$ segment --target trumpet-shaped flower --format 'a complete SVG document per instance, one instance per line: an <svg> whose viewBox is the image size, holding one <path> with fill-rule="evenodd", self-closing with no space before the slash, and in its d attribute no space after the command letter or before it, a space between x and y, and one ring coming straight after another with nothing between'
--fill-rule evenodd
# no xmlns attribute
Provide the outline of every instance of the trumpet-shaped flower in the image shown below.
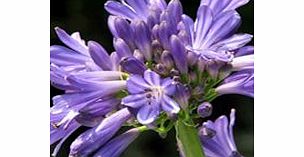
<svg viewBox="0 0 304 157"><path fill-rule="evenodd" d="M210 121L204 122L202 126L199 131L200 137L204 151L207 157L242 157L242 156L237 150L234 140L233 132L233 128L235 121L235 111L233 108L231 111L230 118L230 122L228 122L228 120L226 116L222 116L218 118L215 122Z"/></svg>

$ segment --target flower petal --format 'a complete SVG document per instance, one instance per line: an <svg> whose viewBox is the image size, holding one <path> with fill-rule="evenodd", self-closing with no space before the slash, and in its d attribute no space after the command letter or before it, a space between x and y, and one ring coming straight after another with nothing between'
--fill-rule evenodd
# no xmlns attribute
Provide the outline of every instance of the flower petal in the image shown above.
<svg viewBox="0 0 304 157"><path fill-rule="evenodd" d="M242 70L247 67L254 66L254 55L252 54L253 55L248 55L234 58L231 64L232 64L233 68L233 70L238 71Z"/></svg>
<svg viewBox="0 0 304 157"><path fill-rule="evenodd" d="M244 56L247 55L254 54L254 47L252 46L247 46L243 47L239 49L235 52L234 57Z"/></svg>
<svg viewBox="0 0 304 157"><path fill-rule="evenodd" d="M156 73L155 72L150 70L146 70L144 73L144 78L148 84L149 83L151 86L156 85L154 86L159 86L160 84L160 76Z"/></svg>
<svg viewBox="0 0 304 157"><path fill-rule="evenodd" d="M148 27L145 23L146 22L140 21L135 21L137 22L133 23L133 26L135 34L135 41L136 45L138 48L143 54L147 60L151 60L152 54L151 42L152 43L151 37L151 33Z"/></svg>
<svg viewBox="0 0 304 157"><path fill-rule="evenodd" d="M115 15L123 17L129 19L129 20L136 19L137 17L136 13L129 7L126 6L118 2L114 1L107 1L104 5L104 6L106 10L107 11L112 14Z"/></svg>
<svg viewBox="0 0 304 157"><path fill-rule="evenodd" d="M213 20L213 15L211 9L207 6L201 5L203 6L200 6L197 12L197 18L194 25L195 25L195 41L193 44L193 48L195 49L199 49L201 48L203 44L202 44L204 40L208 40L208 38L206 38L206 36L212 24Z"/></svg>
<svg viewBox="0 0 304 157"><path fill-rule="evenodd" d="M137 75L131 75L127 81L127 86L128 92L132 94L136 94L145 92L145 88L146 89L150 87L146 81L141 77L143 76Z"/></svg>
<svg viewBox="0 0 304 157"><path fill-rule="evenodd" d="M132 9L134 9L134 10L138 17L139 16L143 18L146 18L148 13L148 0L125 0Z"/></svg>
<svg viewBox="0 0 304 157"><path fill-rule="evenodd" d="M126 85L126 81L122 80L106 81L99 82L101 81L87 80L71 75L67 77L67 79L73 86L77 87L83 91L94 91L99 90L104 92L104 94L102 95L112 94L119 91L120 90L125 89Z"/></svg>
<svg viewBox="0 0 304 157"><path fill-rule="evenodd" d="M139 123L144 124L149 124L156 120L157 116L158 118L159 112L159 106L156 104L152 104L150 105L145 105L140 108L137 114L137 121L138 119Z"/></svg>
<svg viewBox="0 0 304 157"><path fill-rule="evenodd" d="M126 97L125 96L122 100L122 104L126 106L134 108L138 108L144 105L148 105L148 100L146 98L146 94L133 94L135 95L130 95Z"/></svg>
<svg viewBox="0 0 304 157"><path fill-rule="evenodd" d="M188 71L187 61L187 57L186 50L183 44L180 40L176 35L172 35L170 39L171 51L171 53L175 62L177 69L181 71L182 74L186 74Z"/></svg>
<svg viewBox="0 0 304 157"><path fill-rule="evenodd" d="M121 65L123 70L129 73L134 74L143 75L145 70L146 70L146 68L144 64L142 63L144 62L142 62L137 59L133 57L128 57L124 59L120 62L120 66Z"/></svg>
<svg viewBox="0 0 304 157"><path fill-rule="evenodd" d="M179 106L174 100L169 97L165 95L164 95L162 99L162 101L161 106L163 110L167 112L173 114L171 113L175 114L179 112L180 111L180 107Z"/></svg>
<svg viewBox="0 0 304 157"><path fill-rule="evenodd" d="M116 51L119 58L121 59L125 57L131 57L133 53L131 51L129 47L123 39L119 38L118 39L114 39L114 46Z"/></svg>
<svg viewBox="0 0 304 157"><path fill-rule="evenodd" d="M171 96L172 94L173 96L176 90L176 85L174 81L170 78L165 78L164 80L163 78L161 85L164 89L165 90L165 94L169 95Z"/></svg>
<svg viewBox="0 0 304 157"><path fill-rule="evenodd" d="M253 36L249 34L236 34L232 36L213 45L212 45L211 49L214 49L218 51L223 50L230 51L235 50L242 47L248 43L249 42L250 42Z"/></svg>
<svg viewBox="0 0 304 157"><path fill-rule="evenodd" d="M85 63L90 61L90 58L84 55L78 53L72 50L62 46L56 45L54 45L50 47L50 59L51 63L53 63L59 66L63 66L76 65L82 64L84 65Z"/></svg>
<svg viewBox="0 0 304 157"><path fill-rule="evenodd" d="M96 64L103 70L112 70L112 64L110 58L110 57L105 49L100 45L96 42L92 41L89 41L88 44L89 50L89 54L90 52L91 57Z"/></svg>
<svg viewBox="0 0 304 157"><path fill-rule="evenodd" d="M108 142L100 149L97 152L94 156L95 157L119 157L122 152L127 148L129 144L133 142L139 135L140 132L139 131L137 128L133 128L122 134L114 138Z"/></svg>
<svg viewBox="0 0 304 157"><path fill-rule="evenodd" d="M84 46L83 43L80 42L69 35L62 29L58 27L56 27L55 30L57 34L57 35L62 42L69 47L74 50L82 54L87 55L88 55L88 51L87 47Z"/></svg>
<svg viewBox="0 0 304 157"><path fill-rule="evenodd" d="M210 28L208 33L206 37L206 39L209 39L203 42L203 47L208 47L217 42L224 39L224 38L228 36L235 31L238 27L240 23L240 15L235 11L227 11L229 12L225 12L216 16L214 22Z"/></svg>

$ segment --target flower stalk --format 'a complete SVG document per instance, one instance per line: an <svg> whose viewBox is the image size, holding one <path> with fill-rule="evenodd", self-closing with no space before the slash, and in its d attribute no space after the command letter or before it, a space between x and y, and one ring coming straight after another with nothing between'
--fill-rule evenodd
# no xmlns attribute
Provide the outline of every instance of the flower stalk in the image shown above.
<svg viewBox="0 0 304 157"><path fill-rule="evenodd" d="M192 125L190 125L184 122L185 121L178 120L175 125L176 134L176 138L181 156L186 157L205 157L204 153L202 149L198 133L198 130Z"/></svg>

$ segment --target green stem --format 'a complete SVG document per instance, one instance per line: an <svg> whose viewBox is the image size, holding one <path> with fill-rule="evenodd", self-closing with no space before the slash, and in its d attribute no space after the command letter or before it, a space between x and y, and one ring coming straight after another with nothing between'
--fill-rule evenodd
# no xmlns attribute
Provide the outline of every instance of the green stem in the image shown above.
<svg viewBox="0 0 304 157"><path fill-rule="evenodd" d="M194 126L186 124L182 121L178 120L180 121L177 121L175 126L176 132L176 138L178 143L179 149L183 157L203 157L205 156L203 151L202 148L200 140L198 135L198 131Z"/></svg>

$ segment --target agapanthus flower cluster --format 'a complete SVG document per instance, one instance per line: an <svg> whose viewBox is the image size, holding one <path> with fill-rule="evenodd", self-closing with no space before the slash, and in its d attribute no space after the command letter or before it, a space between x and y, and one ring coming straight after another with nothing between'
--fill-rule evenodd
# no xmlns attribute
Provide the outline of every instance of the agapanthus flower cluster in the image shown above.
<svg viewBox="0 0 304 157"><path fill-rule="evenodd" d="M249 0L201 0L195 20L183 13L182 5L179 0L171 0L168 4L163 0L111 0L105 3L105 9L111 14L108 19L108 25L113 37L114 52L110 53L97 42L83 40L78 32L69 34L59 27L55 28L57 35L65 46L55 45L51 46L50 72L52 85L66 92L64 94L53 97L53 106L50 113L51 144L58 143L53 153L55 157L63 142L81 126L91 127L72 142L70 149L70 157L83 157L87 156L106 157L118 157L130 143L136 139L143 131L152 130L157 132L163 137L172 129L177 119L195 127L194 118L205 118L211 115L213 107L210 102L217 97L224 94L239 94L253 97L254 76L253 59L253 46L245 46L251 41L252 35L246 34L236 34L240 21L240 16L235 9L247 3ZM241 156L237 150L234 142L232 128L234 124L234 110L231 111L230 124L224 115L214 122L206 121L199 130L200 138L205 155L209 157L236 157ZM131 128L123 134L117 135L117 132L123 127Z"/></svg>

